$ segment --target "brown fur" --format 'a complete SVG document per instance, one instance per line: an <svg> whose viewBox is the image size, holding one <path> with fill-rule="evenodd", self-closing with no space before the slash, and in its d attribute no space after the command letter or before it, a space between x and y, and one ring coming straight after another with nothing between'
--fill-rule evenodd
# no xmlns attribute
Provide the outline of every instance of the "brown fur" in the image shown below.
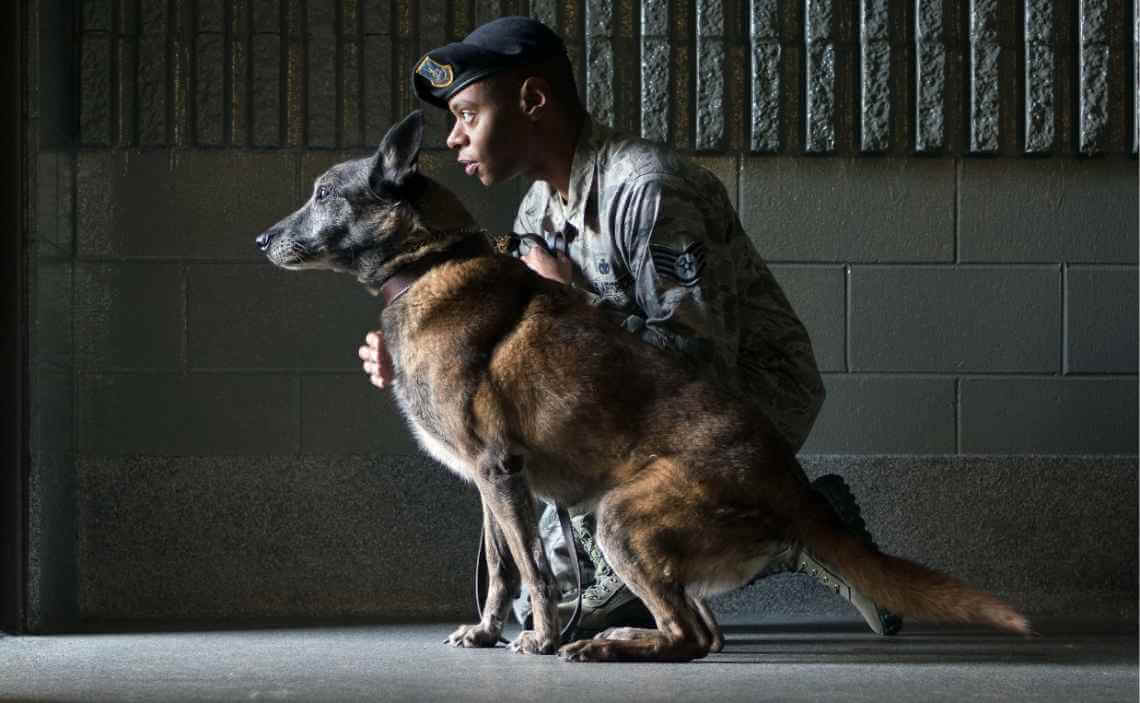
<svg viewBox="0 0 1140 703"><path fill-rule="evenodd" d="M377 249L393 253L355 272L373 291L399 270L436 261L381 313L382 331L394 366L394 395L426 450L477 487L482 499L491 585L481 622L456 629L448 641L456 646L495 646L508 613L511 595L522 580L532 595L536 630L523 632L511 647L517 651L551 653L558 647L557 588L536 529L533 495L579 511L596 511L598 541L615 571L646 604L657 620L657 630L618 630L564 646L560 653L570 660L686 660L704 656L724 640L703 598L747 583L772 553L789 541L804 544L880 604L904 615L982 622L1013 632L1028 633L1028 623L1005 603L925 567L868 550L861 541L843 532L838 516L810 487L794 456L765 416L745 398L696 377L679 359L637 340L569 287L543 279L517 260L498 254L480 235L443 231L472 222L462 207L436 183L424 179L414 201L375 205Z"/></svg>

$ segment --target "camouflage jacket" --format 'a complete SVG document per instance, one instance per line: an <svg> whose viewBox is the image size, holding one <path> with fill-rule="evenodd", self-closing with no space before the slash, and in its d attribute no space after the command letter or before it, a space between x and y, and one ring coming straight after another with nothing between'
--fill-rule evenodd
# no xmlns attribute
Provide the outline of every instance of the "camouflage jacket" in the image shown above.
<svg viewBox="0 0 1140 703"><path fill-rule="evenodd" d="M535 181L520 204L513 232L539 234L551 248L566 251L574 264L574 286L584 290L592 302L613 310L624 328L659 347L680 352L702 372L737 388L758 402L796 450L803 444L822 404L824 391L808 334L743 228L721 182L713 174L664 146L617 133L587 118L576 144L567 203L548 182Z"/></svg>

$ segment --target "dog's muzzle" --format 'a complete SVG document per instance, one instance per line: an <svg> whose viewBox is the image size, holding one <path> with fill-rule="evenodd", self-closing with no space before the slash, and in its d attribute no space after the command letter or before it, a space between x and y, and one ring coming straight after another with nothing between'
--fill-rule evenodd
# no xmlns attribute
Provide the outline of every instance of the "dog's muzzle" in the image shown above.
<svg viewBox="0 0 1140 703"><path fill-rule="evenodd" d="M263 252L267 251L272 241L278 233L277 231L272 229L265 232L256 238L256 243L260 250Z"/></svg>

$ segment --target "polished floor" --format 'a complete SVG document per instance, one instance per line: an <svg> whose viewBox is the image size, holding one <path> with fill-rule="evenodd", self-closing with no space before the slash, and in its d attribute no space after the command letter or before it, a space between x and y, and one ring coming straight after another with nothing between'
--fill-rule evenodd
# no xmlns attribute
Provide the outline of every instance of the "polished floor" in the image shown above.
<svg viewBox="0 0 1140 703"><path fill-rule="evenodd" d="M452 626L433 624L1 637L0 642L0 700L7 701L573 701L924 701L1138 701L1137 637L1135 624L1075 627L1060 623L1037 623L1043 637L1027 640L970 628L910 626L896 638L878 638L849 623L800 623L728 624L724 651L689 664L570 664L556 658L512 654L502 647L491 650L457 650L442 644Z"/></svg>

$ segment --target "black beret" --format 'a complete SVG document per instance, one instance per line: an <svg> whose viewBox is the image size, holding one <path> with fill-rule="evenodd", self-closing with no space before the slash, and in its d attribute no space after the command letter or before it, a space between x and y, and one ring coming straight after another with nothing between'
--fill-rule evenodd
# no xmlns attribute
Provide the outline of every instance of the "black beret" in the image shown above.
<svg viewBox="0 0 1140 703"><path fill-rule="evenodd" d="M428 52L416 65L413 75L414 88L419 97L426 102L446 110L448 101L453 95L472 83L504 70L543 61L566 53L565 46L559 35L539 21L526 17L503 17L479 26L462 40Z"/></svg>

